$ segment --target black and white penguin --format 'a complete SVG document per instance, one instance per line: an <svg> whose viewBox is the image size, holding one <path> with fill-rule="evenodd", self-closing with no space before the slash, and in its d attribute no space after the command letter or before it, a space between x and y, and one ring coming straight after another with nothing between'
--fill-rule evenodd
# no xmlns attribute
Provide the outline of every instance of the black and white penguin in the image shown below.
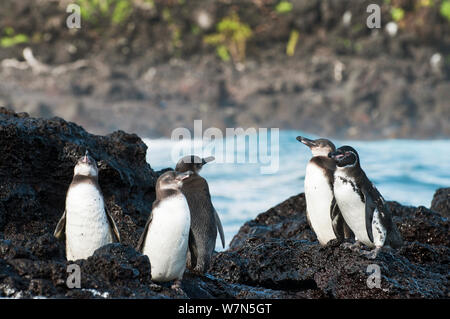
<svg viewBox="0 0 450 319"><path fill-rule="evenodd" d="M222 225L219 216L212 203L207 181L198 173L205 164L214 160L214 157L201 158L197 156L190 155L180 159L176 166L175 170L178 172L192 171L194 173L183 184L182 191L186 198L189 205L191 217L191 235L189 241L188 267L198 273L204 273L209 267L210 261L216 244L217 230L219 232L223 248L225 245L225 240Z"/></svg>
<svg viewBox="0 0 450 319"><path fill-rule="evenodd" d="M55 229L54 236L60 240L65 232L66 242L66 254L67 260L85 259L92 255L96 249L113 242L120 242L120 236L116 225L113 219L107 210L100 187L98 183L98 168L95 160L86 151L85 155L79 159L74 169L74 176L67 192L65 210Z"/></svg>
<svg viewBox="0 0 450 319"><path fill-rule="evenodd" d="M156 185L156 199L153 204L152 211L137 245L137 250L143 254L148 256L151 264L151 279L156 282L165 282L175 280L173 288L178 289L186 267L186 262L188 246L190 226L190 216L189 207L185 197L181 191L182 183L193 173L189 171L182 173L178 173L174 171L167 171L158 178Z"/></svg>
<svg viewBox="0 0 450 319"><path fill-rule="evenodd" d="M322 138L314 140L299 136L296 139L310 148L313 156L307 164L304 185L307 210L307 218L311 228L315 233L321 245L325 245L330 241L336 239L341 241L352 236L351 231L344 220L334 197L333 190L334 173L336 166L334 161L328 157L329 153L335 151L335 146L330 140Z"/></svg>
<svg viewBox="0 0 450 319"><path fill-rule="evenodd" d="M397 248L401 246L403 242L400 234L394 222L393 222L391 213L382 196L376 188L370 181L361 167L358 153L355 149L349 146L343 146L328 155L336 162L337 168L334 175L334 194L338 205L345 220L355 235L357 242L361 242L371 248L376 248L366 255L370 258L376 258L378 252L383 245L388 245L393 248Z"/></svg>

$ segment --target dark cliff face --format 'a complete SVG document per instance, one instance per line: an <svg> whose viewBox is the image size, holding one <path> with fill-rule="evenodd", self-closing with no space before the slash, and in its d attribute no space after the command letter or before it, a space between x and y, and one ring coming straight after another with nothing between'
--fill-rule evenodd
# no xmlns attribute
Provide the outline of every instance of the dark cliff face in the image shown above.
<svg viewBox="0 0 450 319"><path fill-rule="evenodd" d="M0 104L41 117L59 116L82 125L90 131L102 134L118 129L136 132L142 136L170 136L173 128L181 125L193 130L193 120L202 118L204 127L268 127L292 129L338 138L378 139L383 138L446 138L450 136L449 108L450 92L450 22L439 13L442 1L402 0L289 0L292 6L286 13L276 12L281 0L185 1L152 1L152 9L138 4L132 14L118 25L98 12L89 19L83 17L82 27L75 32L67 32L65 1L29 1L3 0L0 15L0 31L2 39L10 40L9 31L28 36L29 42L0 48L0 60L9 59L23 61L23 50L29 46L38 61L45 64L43 69L24 63L5 62L0 69ZM251 39L235 42L245 44L246 59L244 64L221 60L214 45L205 43L205 37L216 34L216 27L233 12L237 12L241 22L249 25L253 31ZM379 4L381 8L381 29L376 30L366 27L369 4ZM398 22L398 32L392 37L386 30L394 9L402 11L405 17ZM298 31L299 40L291 57L285 53L293 31ZM208 27L199 22L200 15L206 18ZM122 1L129 4L143 1ZM98 6L92 0L92 9Z"/></svg>
<svg viewBox="0 0 450 319"><path fill-rule="evenodd" d="M425 208L404 207L394 202L389 203L406 245L397 251L383 250L375 261L366 259L338 245L320 247L305 218L305 201L303 193L291 198L244 224L232 241L228 250L214 255L209 275L202 277L187 272L182 283L184 294L171 289L170 284L156 285L150 280L150 261L134 249L150 211L154 196L154 187L157 175L145 161L146 147L139 137L119 131L107 136L96 136L88 133L78 125L56 118L46 120L34 118L0 109L0 296L28 298L33 296L83 298L119 297L124 298L372 298L402 298L409 297L448 298L449 248L450 242L449 235L448 206L440 205L439 213ZM99 162L99 181L105 197L105 201L120 230L122 243L108 245L99 249L89 259L76 261L81 270L81 289L69 289L66 284L68 274L64 251L64 242L56 240L52 235L57 222L63 212L66 192L71 180L76 159L84 152L86 147ZM381 288L367 288L368 265L379 265L381 276ZM448 197L448 192L439 191L433 203Z"/></svg>

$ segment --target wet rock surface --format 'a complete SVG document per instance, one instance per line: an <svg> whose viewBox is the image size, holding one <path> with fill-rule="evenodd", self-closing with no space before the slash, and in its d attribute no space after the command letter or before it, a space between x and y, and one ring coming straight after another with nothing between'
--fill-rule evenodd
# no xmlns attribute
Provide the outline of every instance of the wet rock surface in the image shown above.
<svg viewBox="0 0 450 319"><path fill-rule="evenodd" d="M45 297L56 298L410 298L449 298L449 255L450 251L449 226L445 206L438 212L422 207L406 207L394 202L388 202L406 245L397 251L384 248L376 260L369 260L334 242L325 247L320 247L305 218L305 194L294 196L243 225L232 241L228 250L215 254L208 274L203 277L186 271L182 284L182 292L172 289L170 283L156 284L151 281L149 259L134 250L154 201L154 184L158 174L145 161L146 147L139 137L121 132L116 132L107 136L98 136L87 133L82 127L58 118L43 120L0 108L0 297L19 298ZM64 243L53 236L55 226L64 209L65 192L71 180L74 162L87 146L95 159L100 160L100 182L106 202L121 232L122 242L101 247L88 259L68 263L65 258ZM75 263L81 268L81 289L68 289L68 265ZM373 270L380 270L380 286L370 289L367 282ZM370 285L376 285L377 281L372 280Z"/></svg>

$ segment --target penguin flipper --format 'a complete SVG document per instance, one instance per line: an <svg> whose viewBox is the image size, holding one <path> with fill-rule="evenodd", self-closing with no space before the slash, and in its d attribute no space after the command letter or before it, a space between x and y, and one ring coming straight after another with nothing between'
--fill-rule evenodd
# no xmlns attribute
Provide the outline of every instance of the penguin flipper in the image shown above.
<svg viewBox="0 0 450 319"><path fill-rule="evenodd" d="M345 221L338 206L335 198L333 196L333 199L330 208L330 218L331 216L333 230L337 238L341 243L344 239L349 238L348 230L348 226Z"/></svg>
<svg viewBox="0 0 450 319"><path fill-rule="evenodd" d="M108 222L110 227L113 231L112 232L113 238L113 242L117 242L120 243L120 235L116 224L114 220L108 210L105 204L105 210Z"/></svg>
<svg viewBox="0 0 450 319"><path fill-rule="evenodd" d="M373 237L372 226L373 216L376 209L376 204L373 200L372 197L365 188L362 188L361 191L364 198L365 206L365 210L366 230L369 238L372 243L374 241Z"/></svg>
<svg viewBox="0 0 450 319"><path fill-rule="evenodd" d="M225 248L225 238L222 225L218 214L216 210L214 208L214 215L217 228L219 232L223 248Z"/></svg>
<svg viewBox="0 0 450 319"><path fill-rule="evenodd" d="M194 269L195 268L197 264L197 260L198 254L197 247L194 235L192 231L192 229L189 230L188 250L189 254L188 253L188 258L187 262L190 269Z"/></svg>
<svg viewBox="0 0 450 319"><path fill-rule="evenodd" d="M143 253L143 250L146 238L150 225L151 224L153 215L152 212L151 212L149 217L144 228L144 230L142 234L141 235L136 248L137 251Z"/></svg>
<svg viewBox="0 0 450 319"><path fill-rule="evenodd" d="M61 240L64 232L65 232L66 218L66 209L58 222L54 232L54 237L55 237L59 240L60 238Z"/></svg>
<svg viewBox="0 0 450 319"><path fill-rule="evenodd" d="M386 204L384 199L374 185L372 185L375 198L376 198L375 202L378 210L380 214L380 221L383 226L386 230L387 233L386 238L386 244L394 248L400 248L403 244L403 240L399 231L396 225L393 220L391 211Z"/></svg>
<svg viewBox="0 0 450 319"><path fill-rule="evenodd" d="M345 219L343 222L344 238L347 239L354 239L355 237L354 233L353 232L346 222L345 223Z"/></svg>

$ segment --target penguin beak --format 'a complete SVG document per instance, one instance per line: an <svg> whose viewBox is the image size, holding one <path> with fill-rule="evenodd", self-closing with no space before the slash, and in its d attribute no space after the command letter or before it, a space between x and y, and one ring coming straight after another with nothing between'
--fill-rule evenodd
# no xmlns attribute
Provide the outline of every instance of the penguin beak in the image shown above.
<svg viewBox="0 0 450 319"><path fill-rule="evenodd" d="M309 139L301 136L298 136L296 139L300 142L311 148L312 147L313 147L317 146L315 142L315 141Z"/></svg>
<svg viewBox="0 0 450 319"><path fill-rule="evenodd" d="M191 171L185 171L187 172L178 173L175 178L175 180L176 180L180 182L181 182L188 178L192 175L193 175L193 172Z"/></svg>
<svg viewBox="0 0 450 319"><path fill-rule="evenodd" d="M204 165L215 160L215 157L213 156L208 156L210 157L203 158L202 161L202 165Z"/></svg>
<svg viewBox="0 0 450 319"><path fill-rule="evenodd" d="M89 154L87 150L86 149L85 155L82 159L82 162L85 163L89 164L90 163L88 155Z"/></svg>
<svg viewBox="0 0 450 319"><path fill-rule="evenodd" d="M337 161L343 158L344 156L344 154L338 150L339 151L330 152L328 155L328 157Z"/></svg>

